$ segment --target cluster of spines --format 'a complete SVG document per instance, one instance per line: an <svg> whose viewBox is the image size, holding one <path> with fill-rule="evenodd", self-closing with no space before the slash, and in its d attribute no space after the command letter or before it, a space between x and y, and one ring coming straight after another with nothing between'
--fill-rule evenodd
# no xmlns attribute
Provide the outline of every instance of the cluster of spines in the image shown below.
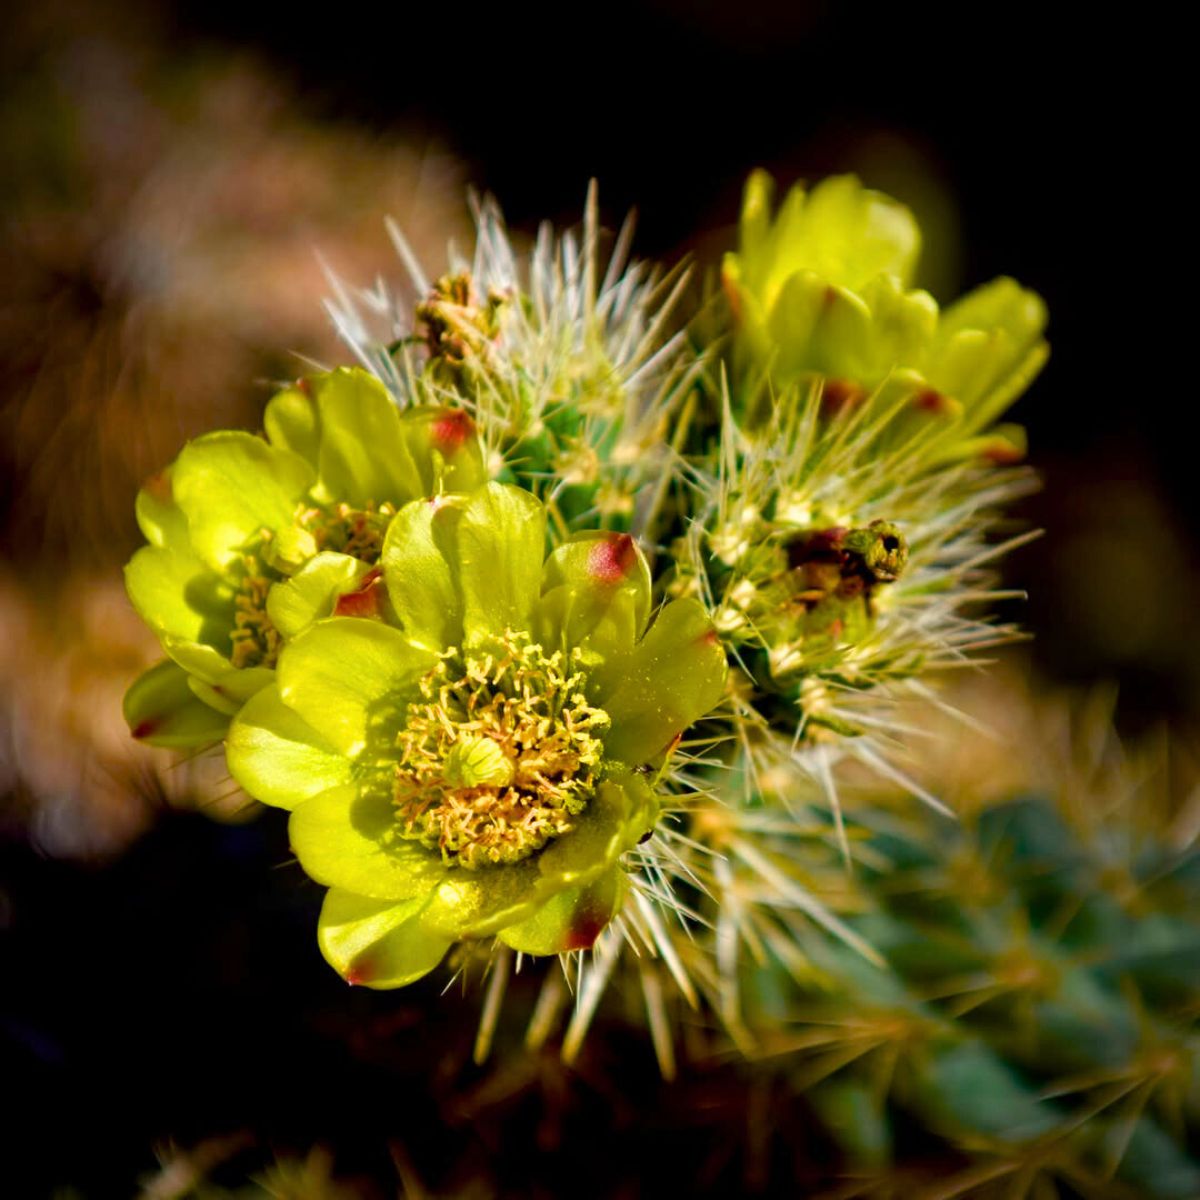
<svg viewBox="0 0 1200 1200"><path fill-rule="evenodd" d="M720 822L719 809L705 805L691 825L709 832L704 855L674 869L676 902L692 931L663 912L663 849L642 853L630 903L588 956L576 955L546 973L525 1034L525 1050L540 1050L567 1018L562 1045L569 1060L577 1054L606 987L619 979L642 991L646 1025L666 1077L675 1075L681 1010L704 1003L723 1020L720 1035L690 1019L690 1054L719 1055L725 1037L751 1061L752 1078L798 1098L842 1151L825 1175L830 1197L1080 1197L1104 1200L1188 1200L1200 1190L1200 1042L1194 1027L1200 1012L1200 857L1187 807L1167 819L1161 777L1146 786L1105 756L1104 777L1083 788L1064 771L1050 787L982 805L959 822L882 792L861 795L845 831L854 848L855 870L845 871L830 810L814 805L793 817L765 808ZM522 963L508 954L491 958L477 1058L486 1056L505 986ZM691 880L695 911L677 899ZM675 853L693 840L681 834Z"/></svg>
<svg viewBox="0 0 1200 1200"><path fill-rule="evenodd" d="M627 222L605 258L596 195L592 187L580 236L542 226L528 257L515 251L497 204L490 198L472 202L477 234L473 256L466 258L452 247L448 273L432 282L397 226L388 227L409 278L409 288L396 293L381 282L368 291L353 291L336 278L329 310L337 328L360 362L380 378L399 404L453 403L467 408L480 430L493 477L527 486L546 502L558 535L600 526L653 537L667 486L679 468L678 435L688 425L689 395L701 367L675 317L689 279L685 269L666 272L629 256L633 222ZM470 305L487 315L443 369L436 369L437 343L428 336L429 298L450 285L471 290Z"/></svg>
<svg viewBox="0 0 1200 1200"><path fill-rule="evenodd" d="M1056 734L1073 728L1073 745L1036 778L1037 789L969 804L958 821L878 790L860 793L847 827L856 869L843 870L828 809L813 805L793 827L763 811L749 856L727 852L722 897L771 893L747 927L729 935L725 973L739 984L727 993L726 1027L761 1069L811 1106L844 1153L838 1196L1155 1197L1183 1200L1200 1192L1200 1042L1194 1025L1200 1013L1200 864L1193 803L1173 801L1166 755L1151 767L1125 755L1112 732L1093 723L1082 732L1052 709L1043 723ZM819 897L853 937L824 937L778 903L791 888L801 906L805 894ZM1043 728L1025 748L1034 760L1052 738ZM719 955L723 908L714 906ZM989 752L979 734L971 737L978 757Z"/></svg>

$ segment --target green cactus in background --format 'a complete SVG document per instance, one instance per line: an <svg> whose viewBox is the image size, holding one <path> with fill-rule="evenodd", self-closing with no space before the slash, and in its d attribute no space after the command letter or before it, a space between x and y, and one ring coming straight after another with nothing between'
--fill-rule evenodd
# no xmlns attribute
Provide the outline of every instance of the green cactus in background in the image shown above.
<svg viewBox="0 0 1200 1200"><path fill-rule="evenodd" d="M1200 1194L1200 1042L1195 1035L1200 976L1200 854L1194 841L1194 805L1171 803L1166 766L1122 763L1118 742L1096 723L1078 730L1055 770L1041 773L1036 791L1008 794L1009 783L954 822L885 794L860 798L851 829L858 864L853 880L837 876L834 853L815 843L767 850L778 871L797 880L830 879L846 922L882 956L878 964L828 940L804 936L781 955L774 944L743 966L744 1030L770 1069L807 1098L847 1157L847 1176L862 1180L836 1195L1188 1197ZM937 1174L904 1173L922 1165L901 1131L914 1127L932 1138ZM977 733L966 740L974 770L1006 752ZM1027 755L1053 741L1028 720ZM1069 761L1085 753L1093 757L1083 770ZM1063 725L1061 710L1047 724Z"/></svg>

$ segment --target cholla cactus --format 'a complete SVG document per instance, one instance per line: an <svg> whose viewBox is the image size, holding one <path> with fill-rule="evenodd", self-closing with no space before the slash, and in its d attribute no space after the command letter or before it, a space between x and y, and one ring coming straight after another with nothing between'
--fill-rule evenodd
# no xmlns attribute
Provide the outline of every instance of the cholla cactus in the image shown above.
<svg viewBox="0 0 1200 1200"><path fill-rule="evenodd" d="M609 980L626 972L640 983L662 1071L673 1071L672 1011L708 1002L746 1049L756 1036L741 1011L746 957L805 961L814 924L874 962L879 954L830 904L826 875L806 877L804 846L837 839L852 856L836 775L850 757L932 799L900 766L905 730L893 711L902 695L939 705L926 677L1009 633L966 611L995 596L981 568L1005 547L989 541L993 517L1029 480L1009 466L1021 440L993 423L1041 364L1043 311L1037 298L1004 280L940 314L931 298L909 288L918 235L907 210L844 179L792 195L772 225L758 175L749 184L740 252L725 261L725 290L689 328L671 324L687 276L628 261L626 229L603 270L594 194L580 241L543 231L528 259L513 251L493 202L477 205L478 247L429 281L396 230L415 294L338 289L330 311L361 365L282 392L266 410L266 438L221 433L187 447L170 473L171 499L149 490L139 504L151 547L130 565L130 590L175 662L132 690L127 710L137 733L170 728L173 739L216 737L234 715L226 749L232 774L256 797L287 810L300 863L330 890L319 935L327 957L351 981L397 987L431 970L448 951L464 971L480 956L490 974L479 1047L485 1054L514 957L558 955L578 995L563 1051L575 1054ZM549 1037L563 998L563 978L550 971L530 1026L531 1045ZM193 466L236 449L238 470Z"/></svg>
<svg viewBox="0 0 1200 1200"><path fill-rule="evenodd" d="M473 204L478 233L474 254L468 259L451 247L448 268L431 283L398 227L389 230L406 267L413 293L397 295L382 282L370 291L353 292L337 281L330 315L361 363L378 374L401 404L442 403L464 405L479 423L494 477L526 486L544 498L557 531L601 527L645 533L652 525L674 465L672 446L688 423L687 397L700 368L682 329L670 325L689 277L684 270L665 272L628 258L633 224L627 222L606 264L602 264L595 188L591 190L580 240L543 227L527 260L514 251L497 205L490 199Z"/></svg>
<svg viewBox="0 0 1200 1200"><path fill-rule="evenodd" d="M696 588L711 598L720 628L767 696L787 698L796 721L766 720L799 739L822 728L864 735L879 697L879 686L956 660L996 635L961 611L982 599L979 567L995 554L985 544L993 511L1027 485L1029 477L988 467L1019 458L1020 430L993 428L994 420L1025 386L1045 359L1044 312L1039 298L1004 279L979 290L941 314L929 294L908 289L920 235L907 209L845 177L824 182L810 194L793 188L773 224L768 211L769 180L759 172L748 182L738 254L728 254L722 271L734 319L734 344L717 460L698 476L704 500L692 525L680 588Z"/></svg>
<svg viewBox="0 0 1200 1200"><path fill-rule="evenodd" d="M967 707L996 731L962 738L946 719L930 721L932 751L921 775L927 787L959 799L962 819L952 823L881 788L861 797L855 811L856 876L837 876L831 850L807 843L784 869L793 877L835 880L830 898L886 961L886 969L825 941L806 938L803 956L768 953L744 970L746 1016L769 1060L793 1088L805 1094L864 1182L835 1193L847 1196L1032 1196L1058 1194L1104 1197L1190 1197L1200 1192L1200 1165L1193 1152L1200 1121L1200 1048L1196 1036L1199 935L1195 784L1162 743L1132 754L1115 738L1104 710L993 687ZM924 1169L898 1132L914 1121L924 1130ZM959 770L958 755L973 758L969 771Z"/></svg>

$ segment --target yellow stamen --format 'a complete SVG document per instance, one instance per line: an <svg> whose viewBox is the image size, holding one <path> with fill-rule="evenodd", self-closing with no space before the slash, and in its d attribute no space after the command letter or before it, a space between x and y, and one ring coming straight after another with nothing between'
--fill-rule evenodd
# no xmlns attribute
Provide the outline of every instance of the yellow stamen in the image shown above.
<svg viewBox="0 0 1200 1200"><path fill-rule="evenodd" d="M235 595L235 626L231 633L232 650L231 663L238 668L258 666L274 667L281 643L280 636L266 613L266 600L272 581L262 573L262 565L255 555L245 555L244 560L246 573Z"/></svg>
<svg viewBox="0 0 1200 1200"><path fill-rule="evenodd" d="M343 502L327 507L311 507L303 509L298 516L298 524L314 536L318 550L334 551L346 554L372 566L379 560L385 535L391 520L397 511L395 505L388 502L380 504L368 503L366 507L360 509Z"/></svg>
<svg viewBox="0 0 1200 1200"><path fill-rule="evenodd" d="M421 699L410 704L398 743L401 753L394 790L401 836L440 850L446 861L471 869L522 860L572 828L594 792L602 751L600 736L610 723L607 714L587 703L575 654L547 653L525 635L509 633L488 650L467 654L451 649L420 683Z"/></svg>

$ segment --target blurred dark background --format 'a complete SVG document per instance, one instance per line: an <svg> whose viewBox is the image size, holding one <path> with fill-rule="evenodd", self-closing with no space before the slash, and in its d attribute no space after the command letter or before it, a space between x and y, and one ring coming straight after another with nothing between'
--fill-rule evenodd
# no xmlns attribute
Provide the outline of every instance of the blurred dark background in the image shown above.
<svg viewBox="0 0 1200 1200"><path fill-rule="evenodd" d="M302 358L344 361L319 305L326 287L314 250L352 282L396 273L381 221L393 214L432 263L449 235L469 240L465 185L493 192L521 234L544 218L574 224L593 175L609 225L636 206L640 255L713 264L732 239L742 181L753 166L769 167L783 184L847 169L911 204L927 232L922 281L943 301L1002 272L1041 292L1050 307L1051 364L1017 408L1045 487L1018 515L1048 534L1008 563L1005 579L1032 597L1009 613L1035 632L1034 665L1050 680L1118 682L1121 722L1134 731L1165 722L1187 735L1200 711L1200 559L1190 308L1174 294L1190 272L1186 40L1168 12L1147 6L1110 17L1024 3L944 7L662 0L581 8L547 4L331 6L209 3L74 5L51 0L9 5L0 52L0 552L0 976L0 1076L19 1115L4 1127L11 1172L38 1195L71 1185L84 1195L129 1195L155 1168L152 1146L228 1137L212 1153L235 1162L248 1127L261 1145L370 1144L360 1170L377 1175L372 1136L404 1122L443 1166L488 1149L476 1115L490 1104L539 1133L539 1186L554 1195L565 1134L526 1112L529 1079L458 1115L470 1036L470 1002L418 989L401 997L351 996L315 958L310 929L319 894L289 868L279 822L238 817L235 798L218 805L223 824L191 810L213 791L211 763L175 768L127 747L119 694L155 648L125 607L118 568L136 545L132 492L191 435L225 423L254 427L270 381L296 374ZM616 1040L586 1063L574 1114L586 1124L589 1103L612 1115ZM720 1106L712 1098L657 1137L685 1145ZM620 1064L620 1089L654 1071L635 1046ZM389 1096L398 1082L420 1091L436 1067L446 1095Z"/></svg>

